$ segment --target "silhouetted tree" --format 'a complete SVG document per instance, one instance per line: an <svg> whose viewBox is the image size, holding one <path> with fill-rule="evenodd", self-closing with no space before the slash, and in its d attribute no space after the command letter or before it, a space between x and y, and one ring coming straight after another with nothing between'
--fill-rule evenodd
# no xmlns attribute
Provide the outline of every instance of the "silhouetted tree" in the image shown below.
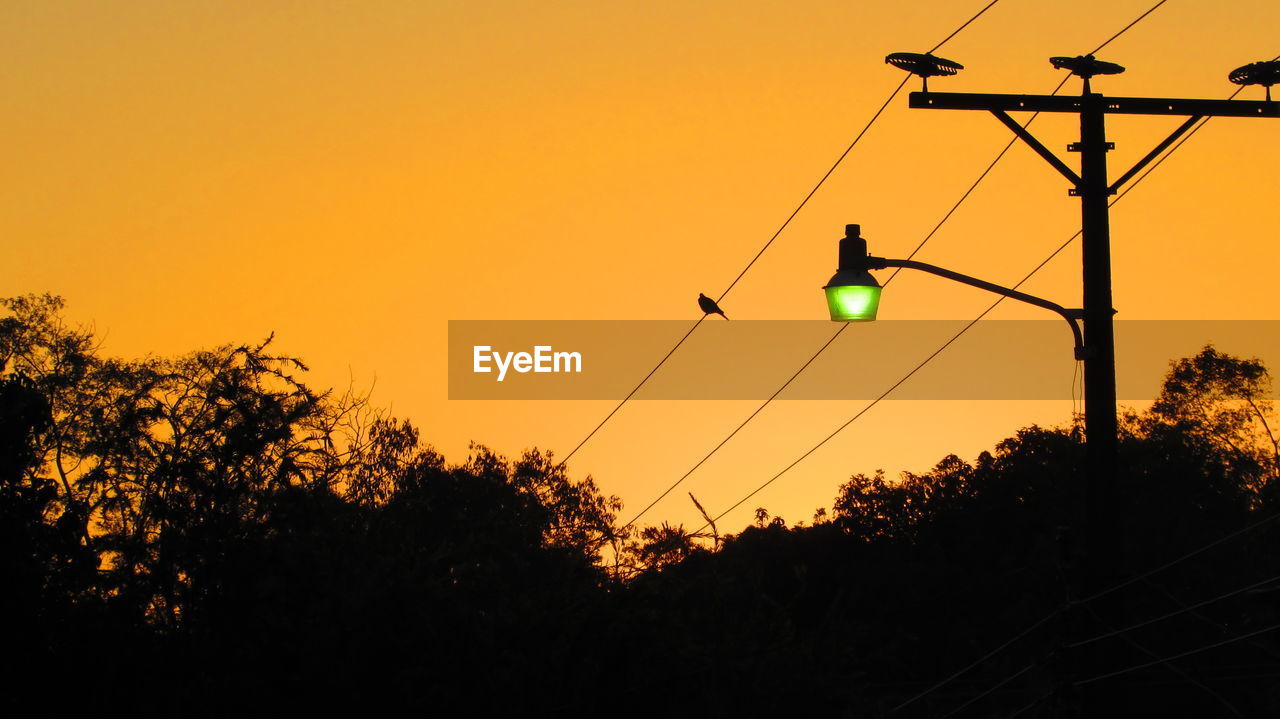
<svg viewBox="0 0 1280 719"><path fill-rule="evenodd" d="M137 712L227 715L251 705L254 712L585 714L606 707L719 716L822 711L847 716L880 716L1033 625L1038 628L899 712L900 717L1005 715L1068 680L1072 637L1104 633L1167 613L1173 616L1103 640L1099 670L1114 670L1222 642L1223 646L1099 685L1103 697L1135 699L1152 715L1271 716L1280 710L1274 684L1244 674L1280 674L1280 646L1268 635L1225 641L1280 621L1277 593L1259 579L1280 575L1280 524L1258 523L1280 511L1275 423L1265 367L1208 348L1174 364L1153 407L1123 416L1118 477L1098 489L1102 515L1083 516L1084 439L1076 427L1026 427L969 463L951 454L922 474L854 473L808 528L758 510L754 525L726 536L692 495L710 533L667 524L635 530L616 526L621 503L536 449L510 460L476 444L463 463L447 463L409 422L386 415L356 392L318 392L305 385L305 365L260 343L133 361L102 357L90 331L63 323L61 299L45 295L5 299L0 334L0 551L8 658L18 660L8 701L56 696L63 711L103 711L126 686ZM1097 600L1075 601L1073 537L1087 529L1107 551L1088 558L1099 577L1143 578ZM1204 601L1250 582L1258 588Z"/></svg>

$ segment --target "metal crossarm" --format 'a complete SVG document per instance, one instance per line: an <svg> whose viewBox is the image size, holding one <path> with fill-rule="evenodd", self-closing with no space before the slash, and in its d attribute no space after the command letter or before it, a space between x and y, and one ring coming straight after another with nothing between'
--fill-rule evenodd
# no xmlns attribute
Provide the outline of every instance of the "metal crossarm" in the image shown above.
<svg viewBox="0 0 1280 719"><path fill-rule="evenodd" d="M1087 108L1091 101L1100 101L1102 112L1106 114L1121 114L1244 117L1280 117L1280 102L1233 100L1111 97L1094 94L1074 96L931 92L914 92L909 94L909 106L913 108L936 109L1078 113Z"/></svg>

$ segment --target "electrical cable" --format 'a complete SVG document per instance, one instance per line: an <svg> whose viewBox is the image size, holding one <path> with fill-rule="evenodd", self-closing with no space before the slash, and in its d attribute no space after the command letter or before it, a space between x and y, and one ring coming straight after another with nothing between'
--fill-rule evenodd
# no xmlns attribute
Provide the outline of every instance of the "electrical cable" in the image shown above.
<svg viewBox="0 0 1280 719"><path fill-rule="evenodd" d="M1166 587L1147 577L1142 581L1150 587L1155 589L1175 604L1184 608L1188 608L1187 604L1173 593ZM1231 630L1224 624L1214 620L1200 612L1193 610L1189 612L1191 616L1220 631L1225 635L1229 635ZM1280 660L1280 651L1255 642L1250 642L1251 645L1259 649L1274 659ZM1280 587L1256 591L1276 592Z"/></svg>
<svg viewBox="0 0 1280 719"><path fill-rule="evenodd" d="M1000 297L968 324L871 402L833 432L804 453L790 464L714 518L716 522L764 489L816 451L885 398L957 340L1007 298ZM1108 203L1108 207L1114 206L1117 202L1140 184L1153 171L1205 123L1201 122L1173 146L1146 171L1132 181L1130 185ZM1081 230L1077 232L1055 250L1012 288L1018 289L1035 274L1081 235ZM1104 47L1136 24L1135 20L1097 49ZM1163 4L1163 0L1140 17L1146 17L1153 10ZM1230 98L1235 97L1241 90L1237 90Z"/></svg>
<svg viewBox="0 0 1280 719"><path fill-rule="evenodd" d="M905 86L911 76L907 75L890 94L848 146L791 213L718 297L715 303L719 304L754 265L825 183L865 135ZM705 313L691 328L644 377L605 417L602 421L559 462L557 466L563 466L631 399L680 347L707 316Z"/></svg>
<svg viewBox="0 0 1280 719"><path fill-rule="evenodd" d="M1052 696L1054 692L1050 691L1029 703L1022 706L1006 717L1005 719L1015 719Z"/></svg>
<svg viewBox="0 0 1280 719"><path fill-rule="evenodd" d="M1229 700L1214 689L1174 664L1171 660L1164 660L1158 653L1139 643L1131 637L1121 634L1120 638L1127 644L1138 651L1154 659L1166 669L1181 678L1183 682L1190 684L1211 697L1236 717L1242 717L1239 711ZM1088 611L1098 623L1106 626L1100 615L1091 607L1087 607Z"/></svg>
<svg viewBox="0 0 1280 719"><path fill-rule="evenodd" d="M1132 666L1122 669L1098 675L1074 682L1075 686L1080 686L1100 681L1190 656L1274 631L1280 630L1280 622L1248 633L1216 642L1170 656Z"/></svg>
<svg viewBox="0 0 1280 719"><path fill-rule="evenodd" d="M1005 685L1021 676L1032 669L1036 665L1033 663L1025 666L1025 667L995 684L985 691L973 697L942 716L938 719L947 719L982 699L998 690Z"/></svg>
<svg viewBox="0 0 1280 719"><path fill-rule="evenodd" d="M715 517L713 521L718 522L725 516L767 487L820 448L878 404L960 338L1002 302L1006 298L1000 297L976 317L882 393L835 430L761 485ZM1077 232L1072 238L1062 245L1017 283L1012 288L1017 289L1029 279L1054 257L1067 247L1081 233ZM701 532L705 526L697 531Z"/></svg>
<svg viewBox="0 0 1280 719"><path fill-rule="evenodd" d="M1280 511L1272 515L1233 532L1158 566L1129 578L1078 601L1077 603L1087 603L1101 598L1161 572L1197 555L1201 554L1230 540L1274 522L1280 518Z"/></svg>
<svg viewBox="0 0 1280 719"><path fill-rule="evenodd" d="M891 103L901 91L911 77L909 74L892 92L850 144L769 239L721 294L716 300L717 304L731 291L747 272L789 225L792 221L829 178Z"/></svg>
<svg viewBox="0 0 1280 719"><path fill-rule="evenodd" d="M681 484L735 436L740 431L771 403L833 343L849 325L843 323L820 348L784 383L766 400L760 405L742 422L678 479L655 498L630 520L622 526L623 530L631 526ZM710 520L706 526L714 526L714 520Z"/></svg>
<svg viewBox="0 0 1280 719"><path fill-rule="evenodd" d="M930 54L935 52L952 39L959 33L984 14L988 10L999 2L999 0L993 0L958 28L927 52Z"/></svg>
<svg viewBox="0 0 1280 719"><path fill-rule="evenodd" d="M897 705L881 716L882 719L908 706L950 682L981 664L1034 631L1057 616L1063 609L1059 608L1041 618L1014 636L972 662L903 702Z"/></svg>
<svg viewBox="0 0 1280 719"><path fill-rule="evenodd" d="M1118 32L1089 53L1089 55L1095 54L1107 46L1168 1L1166 0L1160 0L1158 2Z"/></svg>
<svg viewBox="0 0 1280 719"><path fill-rule="evenodd" d="M1244 593L1275 582L1280 581L1280 574L1218 596L1185 606L1180 609L1133 624L1123 628L1114 630L1069 644L1066 648L1075 648L1083 646L1133 631L1152 624L1193 611L1197 609Z"/></svg>
<svg viewBox="0 0 1280 719"><path fill-rule="evenodd" d="M623 529L632 525L672 491L715 454L772 402L822 354L849 325L846 323L841 325L818 351L814 354L769 397L690 469L623 526ZM1003 148L959 198L908 255L906 259L913 259L970 196L1017 141L1016 136ZM901 269L896 267L881 287L887 287L896 277ZM1056 95L1072 75L1067 74L1051 94ZM1041 113L1037 110L1023 125L1025 130Z"/></svg>
<svg viewBox="0 0 1280 719"><path fill-rule="evenodd" d="M850 144L775 232L719 296L716 301L718 305L789 225L796 216L829 178L877 120L910 79L909 74L892 92ZM695 324L623 400L609 412L603 420L556 465L561 467L619 411L685 341L705 318L705 314ZM928 52L932 53L940 48L993 7L1000 0L992 0ZM1115 36L1126 31L1127 27Z"/></svg>
<svg viewBox="0 0 1280 719"><path fill-rule="evenodd" d="M706 313L699 318L681 338L645 376L577 445L558 463L557 467L565 466L571 457L580 449L630 400L665 363L693 333L706 318Z"/></svg>

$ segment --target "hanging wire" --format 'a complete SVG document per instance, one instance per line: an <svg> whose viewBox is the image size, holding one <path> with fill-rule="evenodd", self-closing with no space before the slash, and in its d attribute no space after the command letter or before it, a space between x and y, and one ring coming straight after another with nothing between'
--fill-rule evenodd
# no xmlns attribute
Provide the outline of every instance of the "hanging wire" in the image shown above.
<svg viewBox="0 0 1280 719"><path fill-rule="evenodd" d="M788 387L822 354L829 348L834 341L850 325L846 323L841 325L825 343L792 375L782 385L689 470L666 489L626 524L624 528L631 526L714 455L779 396ZM948 221L990 173L1017 141L1015 136L995 157L944 215L911 251L905 259L912 260ZM885 289L894 281L901 269L896 267L882 285ZM1050 94L1056 95L1072 76L1066 75ZM1027 128L1041 113L1035 111L1022 127Z"/></svg>
<svg viewBox="0 0 1280 719"><path fill-rule="evenodd" d="M911 76L907 75L884 101L871 118L797 206L718 297L716 301L717 306L723 300L789 225L848 156L905 86ZM557 466L564 466L617 412L621 410L692 334L706 317L705 313L690 329L618 404L559 462Z"/></svg>
<svg viewBox="0 0 1280 719"><path fill-rule="evenodd" d="M1250 632L1169 656L1131 666L1126 668L1094 676L1074 682L1075 686L1082 686L1144 669L1198 654L1251 638L1272 632L1280 629L1280 622Z"/></svg>
<svg viewBox="0 0 1280 719"><path fill-rule="evenodd" d="M905 86L910 78L908 74L885 100L862 129L773 234L715 300L717 305L723 300L797 216L863 138ZM620 411L679 348L698 327L706 315L704 314L690 329L645 376L557 465L563 467L616 413ZM1000 1L993 0L934 47L930 52L939 48ZM677 486L678 482L661 495L655 503ZM816 359L816 354L805 366Z"/></svg>
<svg viewBox="0 0 1280 719"><path fill-rule="evenodd" d="M846 422L764 483L715 517L717 522L793 468L874 407L966 333L979 321L1001 304L1006 298L1000 297L957 333ZM994 166L1018 139L1014 137L943 219L909 255L909 259L916 254ZM1017 289L1079 237L1082 232L1078 231L1064 243L1055 250L1012 288ZM1167 1L1161 0L1108 39L1093 51L1097 52L1116 40ZM1127 188L1109 203L1109 208L1142 181L1182 143L1180 142L1172 147L1142 175L1134 180ZM1052 93L1058 93L1071 76L1068 72ZM1200 124L1181 139L1183 143L1204 123ZM1039 113L1034 113L1024 126L1029 126ZM895 270L890 280L900 271Z"/></svg>

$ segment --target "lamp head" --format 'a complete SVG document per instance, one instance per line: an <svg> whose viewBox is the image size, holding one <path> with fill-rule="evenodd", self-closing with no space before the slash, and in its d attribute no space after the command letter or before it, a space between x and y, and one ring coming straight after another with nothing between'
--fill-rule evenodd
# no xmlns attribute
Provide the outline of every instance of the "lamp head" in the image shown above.
<svg viewBox="0 0 1280 719"><path fill-rule="evenodd" d="M846 237L840 240L839 264L837 271L824 287L830 315L833 321L872 321L876 319L881 287L868 270L868 258L866 242L860 235L860 225L846 225Z"/></svg>

